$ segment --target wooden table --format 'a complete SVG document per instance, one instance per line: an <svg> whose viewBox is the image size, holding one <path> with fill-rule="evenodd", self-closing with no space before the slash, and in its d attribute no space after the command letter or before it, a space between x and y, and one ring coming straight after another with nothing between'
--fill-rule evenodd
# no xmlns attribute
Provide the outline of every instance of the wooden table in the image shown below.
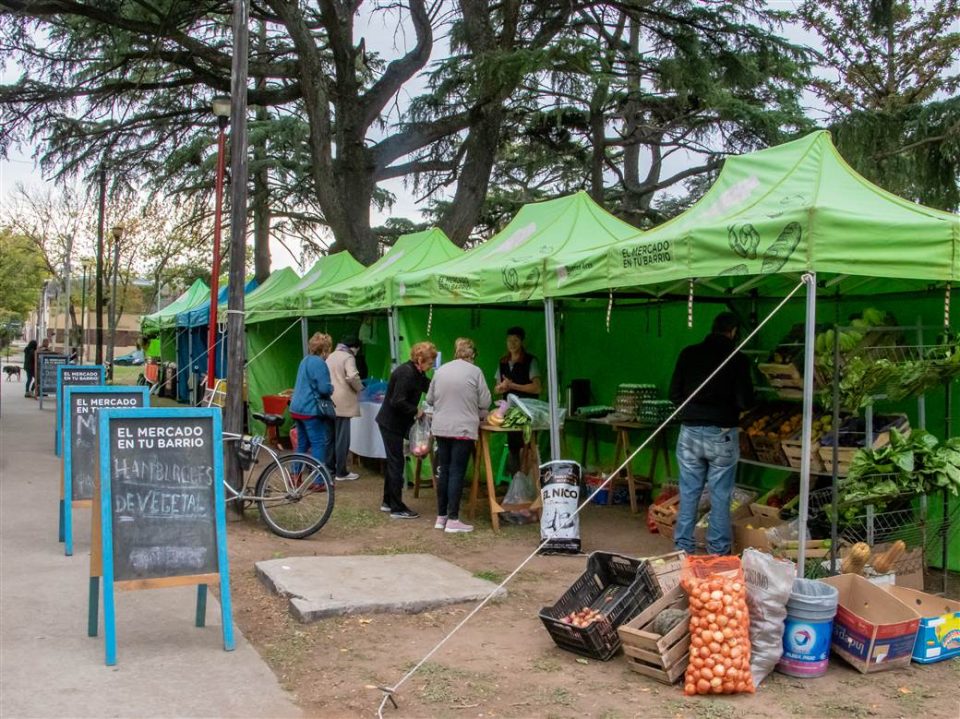
<svg viewBox="0 0 960 719"><path fill-rule="evenodd" d="M606 421L602 418L582 418L572 417L565 420L584 424L584 438L581 455L581 464L585 465L591 433L594 444L594 460L599 465L599 453L596 426L608 426L616 433L614 463L617 467L633 452L630 441L630 432L641 431L651 432L660 425L644 422ZM670 452L666 432L662 430L654 440L651 461L646 475L634 476L631 462L625 466L625 478L628 488L631 510L634 514L639 511L636 496L636 489L640 487L651 490L660 455L663 455L667 472L671 472ZM618 477L610 482L607 503L612 504L614 486L620 478Z"/></svg>
<svg viewBox="0 0 960 719"><path fill-rule="evenodd" d="M541 508L541 500L539 492L539 469L537 443L537 433L533 432L530 441L524 447L521 454L521 466L523 471L528 471L537 490L537 496L533 502L517 504L504 504L498 501L496 495L495 476L490 453L490 435L495 434L507 434L513 432L522 432L522 428L506 428L483 424L480 428L475 458L470 498L470 514L471 520L475 519L481 468L481 461L486 478L487 497L491 516L491 523L495 534L500 532L499 516L501 512L529 510L537 510Z"/></svg>

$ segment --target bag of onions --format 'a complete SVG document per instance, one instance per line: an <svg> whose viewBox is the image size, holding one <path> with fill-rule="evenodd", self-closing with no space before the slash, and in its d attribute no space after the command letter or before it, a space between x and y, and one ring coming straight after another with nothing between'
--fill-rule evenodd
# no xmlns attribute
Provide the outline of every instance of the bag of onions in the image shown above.
<svg viewBox="0 0 960 719"><path fill-rule="evenodd" d="M690 658L685 677L685 695L753 693L755 688L750 669L751 646L749 637L750 621L746 599L746 585L739 557L709 557L687 556L684 561L680 582L689 599L690 613Z"/></svg>

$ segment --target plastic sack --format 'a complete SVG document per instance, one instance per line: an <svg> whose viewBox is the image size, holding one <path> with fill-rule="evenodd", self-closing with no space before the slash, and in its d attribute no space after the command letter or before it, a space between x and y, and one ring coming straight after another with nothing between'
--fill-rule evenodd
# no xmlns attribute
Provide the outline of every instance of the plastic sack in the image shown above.
<svg viewBox="0 0 960 719"><path fill-rule="evenodd" d="M382 402L385 396L388 384L385 380L369 380L358 395L358 401L369 402Z"/></svg>
<svg viewBox="0 0 960 719"><path fill-rule="evenodd" d="M579 528L579 517L577 513L582 477L581 467L577 462L566 460L558 460L545 463L540 466L540 476L542 511L540 522L541 526L541 538L545 543L539 552L544 554L557 553L579 553L581 544Z"/></svg>
<svg viewBox="0 0 960 719"><path fill-rule="evenodd" d="M508 408L514 406L518 407L524 414L530 418L532 429L537 430L549 429L550 425L550 406L548 402L530 398L521 398L512 393L507 395L507 402ZM566 408L558 408L558 416L560 427L564 423L566 415Z"/></svg>
<svg viewBox="0 0 960 719"><path fill-rule="evenodd" d="M409 436L409 443L410 453L414 456L423 458L429 455L431 447L431 430L429 418L425 415L417 419L410 431Z"/></svg>
<svg viewBox="0 0 960 719"><path fill-rule="evenodd" d="M686 670L684 691L686 695L752 693L756 690L751 672L750 618L746 598L746 585L740 560L736 557L688 557L684 559L680 582L689 599L691 640L689 664Z"/></svg>
<svg viewBox="0 0 960 719"><path fill-rule="evenodd" d="M502 503L505 504L517 504L532 503L536 496L536 491L532 479L526 474L522 472L516 472L513 476L505 496Z"/></svg>
<svg viewBox="0 0 960 719"><path fill-rule="evenodd" d="M744 550L742 560L743 573L747 589L747 602L750 618L751 672L755 685L759 685L773 670L781 658L783 651L784 624L787 613L786 604L790 597L797 566L789 560L777 559L766 553L749 548Z"/></svg>
<svg viewBox="0 0 960 719"><path fill-rule="evenodd" d="M800 542L799 518L796 518L791 521L781 525L768 529L766 533L768 539L773 546L779 546L791 542ZM811 537L807 529L805 541L809 541Z"/></svg>

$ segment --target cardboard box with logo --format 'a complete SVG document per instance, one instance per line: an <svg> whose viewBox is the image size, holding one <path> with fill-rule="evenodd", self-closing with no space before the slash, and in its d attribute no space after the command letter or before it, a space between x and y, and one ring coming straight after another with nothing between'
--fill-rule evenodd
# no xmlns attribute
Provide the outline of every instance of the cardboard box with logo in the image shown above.
<svg viewBox="0 0 960 719"><path fill-rule="evenodd" d="M856 574L845 574L820 580L837 588L839 593L837 614L833 624L832 650L863 674L909 665L913 651L920 621L919 613L882 588Z"/></svg>
<svg viewBox="0 0 960 719"><path fill-rule="evenodd" d="M887 592L918 613L921 617L912 655L913 661L923 664L937 662L960 656L960 601L951 600L900 586L885 587Z"/></svg>

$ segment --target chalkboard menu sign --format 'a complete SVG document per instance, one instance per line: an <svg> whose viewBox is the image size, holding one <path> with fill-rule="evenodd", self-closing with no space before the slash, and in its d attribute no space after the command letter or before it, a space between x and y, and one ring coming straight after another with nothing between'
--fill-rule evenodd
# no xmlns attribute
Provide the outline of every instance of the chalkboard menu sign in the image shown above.
<svg viewBox="0 0 960 719"><path fill-rule="evenodd" d="M68 363L68 355L45 352L36 354L37 370L37 388L41 410L43 406L43 397L48 394L56 391L57 387L58 367Z"/></svg>
<svg viewBox="0 0 960 719"><path fill-rule="evenodd" d="M147 409L104 409L99 413L100 497L104 592L104 616L107 664L115 664L114 582L126 589L141 589L188 584L199 584L197 622L201 625L201 606L205 607L206 584L219 582L225 649L233 649L224 506L221 417L219 408Z"/></svg>
<svg viewBox="0 0 960 719"><path fill-rule="evenodd" d="M67 556L72 555L72 507L77 506L88 506L95 497L95 487L99 477L98 455L99 447L99 411L108 408L140 408L149 406L148 388L142 387L100 386L68 386L63 389L64 424L63 429L63 474L64 482L62 496L63 538Z"/></svg>
<svg viewBox="0 0 960 719"><path fill-rule="evenodd" d="M67 365L61 364L56 367L57 375L57 417L55 433L55 451L57 456L61 456L62 448L62 433L65 403L64 398L64 388L70 386L84 386L103 385L105 372L103 365Z"/></svg>

